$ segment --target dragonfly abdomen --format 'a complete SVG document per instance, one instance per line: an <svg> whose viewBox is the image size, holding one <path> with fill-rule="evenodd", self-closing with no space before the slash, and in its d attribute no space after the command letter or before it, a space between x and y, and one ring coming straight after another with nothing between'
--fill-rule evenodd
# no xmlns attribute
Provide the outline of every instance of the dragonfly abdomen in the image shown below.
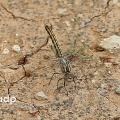
<svg viewBox="0 0 120 120"><path fill-rule="evenodd" d="M57 42L57 40L51 28L47 25L46 24L45 28L49 35L51 39L54 46L56 52L56 56L60 58L61 57L63 56L61 51Z"/></svg>

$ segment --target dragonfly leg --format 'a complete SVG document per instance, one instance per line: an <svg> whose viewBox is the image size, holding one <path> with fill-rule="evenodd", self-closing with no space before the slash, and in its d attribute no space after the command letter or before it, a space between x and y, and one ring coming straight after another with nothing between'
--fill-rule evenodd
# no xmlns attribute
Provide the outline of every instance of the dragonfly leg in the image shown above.
<svg viewBox="0 0 120 120"><path fill-rule="evenodd" d="M63 79L64 78L60 78L57 83L57 88L58 90L58 85L59 81Z"/></svg>
<svg viewBox="0 0 120 120"><path fill-rule="evenodd" d="M59 81L63 79L63 77L61 78L57 81L57 88L54 92L59 89L58 85ZM59 91L60 93L60 90Z"/></svg>
<svg viewBox="0 0 120 120"><path fill-rule="evenodd" d="M50 79L49 83L45 85L42 86L50 85L51 81L52 81L55 74L62 74L60 73L54 72L56 73L53 73L52 77Z"/></svg>
<svg viewBox="0 0 120 120"><path fill-rule="evenodd" d="M73 81L75 85L74 88L75 86L75 91L76 89L76 81L74 80L78 77L74 76L76 77L73 77Z"/></svg>
<svg viewBox="0 0 120 120"><path fill-rule="evenodd" d="M67 97L68 96L68 92L66 86L66 80L64 78L64 87L67 93Z"/></svg>

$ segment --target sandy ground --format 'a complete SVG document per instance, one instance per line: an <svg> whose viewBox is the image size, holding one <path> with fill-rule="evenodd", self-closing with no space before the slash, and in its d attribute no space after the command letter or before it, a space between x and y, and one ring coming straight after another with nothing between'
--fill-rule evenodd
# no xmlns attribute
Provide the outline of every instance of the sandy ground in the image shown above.
<svg viewBox="0 0 120 120"><path fill-rule="evenodd" d="M0 104L0 120L120 120L120 94L115 93L115 89L120 86L120 64L111 64L115 61L120 59L120 53L112 54L105 50L102 50L97 46L101 40L112 35L116 35L120 36L120 1L114 0L43 0L0 0L0 97L4 98L9 96L9 102L2 101ZM87 47L82 51L81 51L75 56L71 56L72 71L79 79L76 80L77 87L75 91L74 82L67 82L67 89L69 93L67 97L64 87L60 87L64 84L62 80L58 86L62 89L59 91L54 91L57 87L57 81L63 74L54 76L51 84L47 86L51 76L55 72L60 72L59 64L56 61L55 55L50 47L52 43L50 39L47 45L40 47L46 42L48 34L43 26L47 23L51 23L55 34L62 50L64 52L71 50L70 40L76 40L75 49L77 50L81 48L83 41ZM41 91L43 91L47 97L47 99L36 99L35 94ZM13 51L12 46L14 45L19 45L21 49L20 52ZM17 100L13 103L10 102L14 96ZM3 50L7 50L8 54L4 54ZM92 57L84 58L86 55Z"/></svg>

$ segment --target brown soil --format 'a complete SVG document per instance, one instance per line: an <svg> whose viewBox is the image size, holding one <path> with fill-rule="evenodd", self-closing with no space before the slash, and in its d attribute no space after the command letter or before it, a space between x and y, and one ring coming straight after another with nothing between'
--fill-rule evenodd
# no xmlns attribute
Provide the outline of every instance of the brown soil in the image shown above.
<svg viewBox="0 0 120 120"><path fill-rule="evenodd" d="M103 39L115 34L120 36L120 8L118 2L115 3L115 0L96 0L27 0L1 0L0 5L0 62L0 97L10 96L10 98L14 96L17 100L13 104L2 102L0 104L0 120L120 120L120 95L115 92L115 90L120 84L120 64L113 64L115 60L119 60L119 54L110 54L107 50L102 50L97 45ZM56 61L55 55L49 46L52 44L51 40L43 47L41 46L45 44L48 35L44 27L45 23L51 23L56 36L63 52L65 52L71 49L70 42L71 38L76 41L76 50L81 48L83 40L87 46L84 50L80 52L75 56L71 56L72 71L79 79L76 80L77 87L75 91L73 82L67 82L67 89L69 93L67 97L64 87L62 87L63 81L60 82L59 86L61 90L59 91L55 91L57 86L57 81L63 74L55 75L50 85L47 85L51 77L54 72L60 72L59 64ZM48 98L47 100L37 100L34 95L42 90ZM19 45L21 49L20 53L12 50L12 45ZM2 54L5 47L9 50L9 54ZM89 58L82 58L83 55L92 56Z"/></svg>

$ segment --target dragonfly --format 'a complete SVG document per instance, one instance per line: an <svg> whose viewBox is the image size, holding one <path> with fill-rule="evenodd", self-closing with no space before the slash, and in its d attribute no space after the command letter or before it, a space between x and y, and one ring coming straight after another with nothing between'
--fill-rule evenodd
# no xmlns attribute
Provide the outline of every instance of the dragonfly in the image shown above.
<svg viewBox="0 0 120 120"><path fill-rule="evenodd" d="M66 81L71 80L73 81L75 85L75 90L76 88L76 84L75 80L77 77L72 73L71 72L71 65L69 59L63 55L58 43L58 42L55 35L52 30L52 25L47 25L46 23L45 28L46 30L49 35L50 39L51 38L53 45L54 46L57 59L58 59L61 70L64 75L63 77L58 80L57 85L57 90L58 88L58 84L60 80L64 79L64 87L67 93L68 96L68 92L66 88ZM60 74L58 73L54 73L51 78L50 82L48 83L50 84L52 79L55 74Z"/></svg>

